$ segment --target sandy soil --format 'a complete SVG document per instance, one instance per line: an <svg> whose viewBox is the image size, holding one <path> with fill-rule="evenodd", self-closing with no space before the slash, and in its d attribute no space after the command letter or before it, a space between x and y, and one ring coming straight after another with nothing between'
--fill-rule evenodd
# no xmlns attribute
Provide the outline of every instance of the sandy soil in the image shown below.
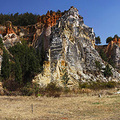
<svg viewBox="0 0 120 120"><path fill-rule="evenodd" d="M89 95L83 94L81 95L63 96L59 98L45 97L34 97L8 96L0 96L0 120L66 120L64 119L69 120L120 120L120 95L105 95L101 97L101 98L96 95L96 96Z"/></svg>

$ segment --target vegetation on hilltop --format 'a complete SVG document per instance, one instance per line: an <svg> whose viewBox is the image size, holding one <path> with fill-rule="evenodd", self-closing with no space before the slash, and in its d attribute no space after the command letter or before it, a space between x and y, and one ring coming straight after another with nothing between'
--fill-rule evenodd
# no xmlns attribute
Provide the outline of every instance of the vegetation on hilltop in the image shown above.
<svg viewBox="0 0 120 120"><path fill-rule="evenodd" d="M37 19L39 15L34 14L26 12L27 13L19 14L18 12L14 14L2 14L1 12L0 17L0 23L1 25L5 25L5 22L9 20L10 21L14 24L12 25L16 25L17 26L18 25L23 26L32 25L36 23L37 23Z"/></svg>
<svg viewBox="0 0 120 120"><path fill-rule="evenodd" d="M6 20L7 21L11 21L13 25L18 26L23 26L32 25L37 23L38 17L41 16L36 14L30 13L27 12L22 14L23 13L19 14L18 12L14 14L10 13L12 14L2 14L1 12L0 17L0 23L1 25L5 25ZM59 10L55 13L57 14L61 14L60 13L64 14L66 11L62 12ZM43 15L42 14L41 18L44 22L45 16L46 15ZM51 14L55 11L50 10L50 14Z"/></svg>
<svg viewBox="0 0 120 120"><path fill-rule="evenodd" d="M112 41L116 38L117 38L117 42L118 41L120 37L116 34L115 34L113 38L111 36L106 39L106 43L108 43Z"/></svg>

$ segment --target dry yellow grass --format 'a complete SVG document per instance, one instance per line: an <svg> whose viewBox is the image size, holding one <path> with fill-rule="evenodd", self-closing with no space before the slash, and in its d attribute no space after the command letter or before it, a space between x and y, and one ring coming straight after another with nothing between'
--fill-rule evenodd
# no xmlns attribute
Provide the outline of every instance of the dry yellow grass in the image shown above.
<svg viewBox="0 0 120 120"><path fill-rule="evenodd" d="M104 95L100 98L96 95L90 94L88 95L84 94L80 94L78 95L72 95L68 97L64 96L63 96L59 98L36 97L26 97L16 96L18 97L13 96L9 97L10 96L0 96L0 120L66 120L64 119L69 120L120 120L120 95ZM33 112L32 109L32 104L33 106Z"/></svg>

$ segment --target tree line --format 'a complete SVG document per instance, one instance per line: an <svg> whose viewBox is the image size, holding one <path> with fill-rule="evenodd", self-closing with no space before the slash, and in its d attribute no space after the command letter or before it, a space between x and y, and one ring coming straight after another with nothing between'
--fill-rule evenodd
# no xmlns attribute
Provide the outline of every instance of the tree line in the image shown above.
<svg viewBox="0 0 120 120"><path fill-rule="evenodd" d="M117 42L120 37L116 34L115 33L114 37L111 37L111 36L106 39L106 43L108 43L114 40L114 38L117 38ZM98 37L95 37L95 44L98 44L96 45L101 44L101 40L100 36L96 36Z"/></svg>
<svg viewBox="0 0 120 120"><path fill-rule="evenodd" d="M14 24L12 25L19 26L17 25L23 26L32 25L36 23L37 23L37 19L39 15L38 15L31 13L25 12L27 13L19 14L18 12L14 14L2 14L1 12L0 17L0 23L1 25L5 25L5 22L9 20L10 21Z"/></svg>

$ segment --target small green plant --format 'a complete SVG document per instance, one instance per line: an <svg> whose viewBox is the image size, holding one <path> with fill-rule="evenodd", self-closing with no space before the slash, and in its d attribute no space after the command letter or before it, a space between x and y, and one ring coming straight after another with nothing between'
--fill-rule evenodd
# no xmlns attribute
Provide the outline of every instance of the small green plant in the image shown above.
<svg viewBox="0 0 120 120"><path fill-rule="evenodd" d="M99 61L95 61L96 67L98 70L99 72L102 68L102 66Z"/></svg>
<svg viewBox="0 0 120 120"><path fill-rule="evenodd" d="M96 103L91 103L94 104L101 104L98 102L94 102Z"/></svg>
<svg viewBox="0 0 120 120"><path fill-rule="evenodd" d="M65 87L66 87L69 80L68 73L66 68L64 68L63 70L62 68L62 73L63 73L62 77L62 81Z"/></svg>

